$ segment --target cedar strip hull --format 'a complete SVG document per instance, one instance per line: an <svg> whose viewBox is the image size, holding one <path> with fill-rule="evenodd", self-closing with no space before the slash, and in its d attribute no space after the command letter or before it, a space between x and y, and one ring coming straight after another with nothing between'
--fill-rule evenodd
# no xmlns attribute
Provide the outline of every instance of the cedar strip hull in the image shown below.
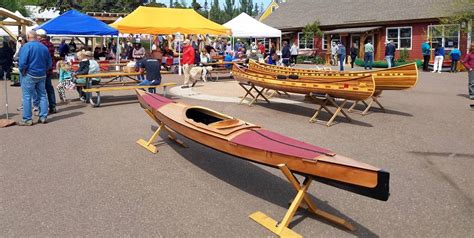
<svg viewBox="0 0 474 238"><path fill-rule="evenodd" d="M242 125L237 127L223 130L223 133L219 133L219 130L208 129L195 123L190 123L186 116L186 110L193 107L184 104L166 101L163 105L157 106L150 103L152 99L161 100L162 97L154 95L145 99L145 95L152 95L141 90L137 90L138 99L142 107L151 111L158 121L163 123L176 132L198 143L233 156L265 165L277 168L279 164L286 164L290 170L301 175L312 176L315 180L352 192L376 199L386 201L389 196L389 173L370 165L336 154L327 155L323 154L319 154L313 158L304 158L276 152L270 149L259 149L236 142L238 138L254 131L265 131L258 126L241 121Z"/></svg>
<svg viewBox="0 0 474 238"><path fill-rule="evenodd" d="M411 88L416 85L418 78L418 72L416 63L409 64L390 68L370 71L328 71L312 69L291 68L255 62L252 59L249 63L249 69L252 71L269 75L297 75L301 78L310 79L317 79L321 77L332 77L336 78L361 76L370 74L374 77L376 88L376 90L402 90Z"/></svg>
<svg viewBox="0 0 474 238"><path fill-rule="evenodd" d="M369 74L361 76L343 77L339 77L335 78L330 76L322 76L317 79L312 78L286 79L278 79L275 75L271 75L255 72L238 65L234 64L232 70L234 78L238 81L246 83L249 82L257 86L269 89L300 94L308 94L312 93L327 94L331 95L332 97L353 100L364 100L372 96L375 91L375 83L373 77Z"/></svg>

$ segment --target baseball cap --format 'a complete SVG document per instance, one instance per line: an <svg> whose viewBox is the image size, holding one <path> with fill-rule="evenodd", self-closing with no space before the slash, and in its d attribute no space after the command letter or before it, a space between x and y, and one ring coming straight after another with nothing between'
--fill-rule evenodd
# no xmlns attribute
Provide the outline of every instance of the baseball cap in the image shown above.
<svg viewBox="0 0 474 238"><path fill-rule="evenodd" d="M184 40L183 44L189 44L191 42L189 41L191 40L187 39L185 40Z"/></svg>
<svg viewBox="0 0 474 238"><path fill-rule="evenodd" d="M47 34L45 30L43 29L38 29L37 31L36 29L36 34L42 36L46 35Z"/></svg>

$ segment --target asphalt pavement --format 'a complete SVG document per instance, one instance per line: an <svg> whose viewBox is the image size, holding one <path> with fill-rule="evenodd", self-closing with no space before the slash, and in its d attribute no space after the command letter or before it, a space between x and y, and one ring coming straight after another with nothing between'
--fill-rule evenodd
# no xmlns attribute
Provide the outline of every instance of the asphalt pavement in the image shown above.
<svg viewBox="0 0 474 238"><path fill-rule="evenodd" d="M183 148L165 139L157 154L152 154L135 143L137 139L150 137L157 125L142 111L132 92L104 92L101 108L94 108L77 100L77 93L68 92L68 97L75 100L66 105L58 105L58 114L50 115L48 123L25 127L14 126L0 129L0 237L49 236L69 237L80 236L105 237L144 236L173 237L274 237L272 233L248 218L251 213L260 211L277 220L281 220L295 192L278 170L249 162L218 152L180 137L189 147ZM332 127L307 122L316 107L300 96L282 97L269 104L259 103L251 107L236 103L243 91L228 79L217 82L200 83L193 89L174 88L174 100L188 104L205 106L291 137L332 150L338 153L390 171L390 199L386 202L378 201L314 182L309 191L319 208L347 219L358 229L353 233L316 217L301 209L291 224L293 230L306 237L472 237L474 229L474 111L470 111L467 95L467 73L420 73L420 79L415 88L404 91L385 91L380 100L387 110L383 113L376 109L367 116L351 113L354 123L348 123L342 118ZM20 105L20 88L8 87L11 116L17 121L21 119L20 113L14 109ZM4 82L0 80L0 118L4 118ZM182 77L175 75L164 75L164 81L182 83Z"/></svg>

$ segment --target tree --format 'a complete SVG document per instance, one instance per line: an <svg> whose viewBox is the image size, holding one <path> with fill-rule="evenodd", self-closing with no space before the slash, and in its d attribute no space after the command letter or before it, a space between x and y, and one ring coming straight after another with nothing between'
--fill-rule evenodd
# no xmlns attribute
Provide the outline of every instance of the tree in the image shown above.
<svg viewBox="0 0 474 238"><path fill-rule="evenodd" d="M253 16L255 14L254 11L253 6L254 8L253 1L254 0L248 0L248 6L246 12L248 15Z"/></svg>
<svg viewBox="0 0 474 238"><path fill-rule="evenodd" d="M173 0L170 0L169 3L169 8L172 8L173 6Z"/></svg>
<svg viewBox="0 0 474 238"><path fill-rule="evenodd" d="M210 13L210 19L213 21L220 23L222 23L221 19L222 13L220 7L219 0L213 0L213 2L211 6Z"/></svg>
<svg viewBox="0 0 474 238"><path fill-rule="evenodd" d="M248 0L239 0L240 4L240 9L238 10L238 14L242 12L246 12L247 14L248 8Z"/></svg>
<svg viewBox="0 0 474 238"><path fill-rule="evenodd" d="M440 19L441 22L447 24L459 24L472 22L474 18L474 0L454 0L450 3L449 7L444 6L444 8L440 9L439 10L447 15L448 15L448 17L444 17Z"/></svg>
<svg viewBox="0 0 474 238"><path fill-rule="evenodd" d="M166 4L162 3L152 2L145 5L148 7L152 7L165 8L167 7Z"/></svg>
<svg viewBox="0 0 474 238"><path fill-rule="evenodd" d="M234 7L235 1L236 0L225 0L224 11L223 10L222 21L225 22L226 22L230 20L234 17L235 11Z"/></svg>
<svg viewBox="0 0 474 238"><path fill-rule="evenodd" d="M260 10L258 5L256 1L255 3L254 8L254 15L256 16L260 14Z"/></svg>
<svg viewBox="0 0 474 238"><path fill-rule="evenodd" d="M192 0L191 7L196 11L198 11L202 9L202 6L196 1L198 0Z"/></svg>

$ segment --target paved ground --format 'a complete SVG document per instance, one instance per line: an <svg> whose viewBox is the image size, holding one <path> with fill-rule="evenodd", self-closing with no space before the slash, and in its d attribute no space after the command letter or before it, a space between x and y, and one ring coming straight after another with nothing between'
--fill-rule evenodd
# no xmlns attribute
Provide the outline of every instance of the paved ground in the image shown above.
<svg viewBox="0 0 474 238"><path fill-rule="evenodd" d="M295 193L279 171L234 158L186 140L190 148L182 148L170 142L159 146L160 153L153 155L135 144L136 139L150 137L155 126L140 108L131 92L107 93L102 107L94 108L76 101L59 107L59 113L51 116L48 124L24 128L16 126L0 129L0 236L152 236L175 237L270 237L271 233L248 218L249 214L258 210L278 219L283 217L288 202ZM230 102L199 100L181 96L175 100L209 107L267 128L326 148L385 169L391 173L391 198L386 202L377 201L317 183L310 188L310 192L322 209L346 218L359 229L352 233L300 211L292 225L295 231L307 237L349 237L353 236L374 237L468 237L474 235L474 135L474 112L468 109L466 74L442 74L420 73L420 81L414 90L383 93L382 101L388 113L375 112L367 116L353 115L355 122L351 124L343 122L329 128L307 122L315 106L300 101L302 97L292 97L293 103L260 104L250 107ZM208 84L181 95L199 94L235 98L242 92L230 82ZM10 108L19 106L19 89L10 87ZM183 82L176 76L165 76L165 81ZM3 112L3 81L0 81L1 107ZM14 119L19 120L20 116L15 110Z"/></svg>

